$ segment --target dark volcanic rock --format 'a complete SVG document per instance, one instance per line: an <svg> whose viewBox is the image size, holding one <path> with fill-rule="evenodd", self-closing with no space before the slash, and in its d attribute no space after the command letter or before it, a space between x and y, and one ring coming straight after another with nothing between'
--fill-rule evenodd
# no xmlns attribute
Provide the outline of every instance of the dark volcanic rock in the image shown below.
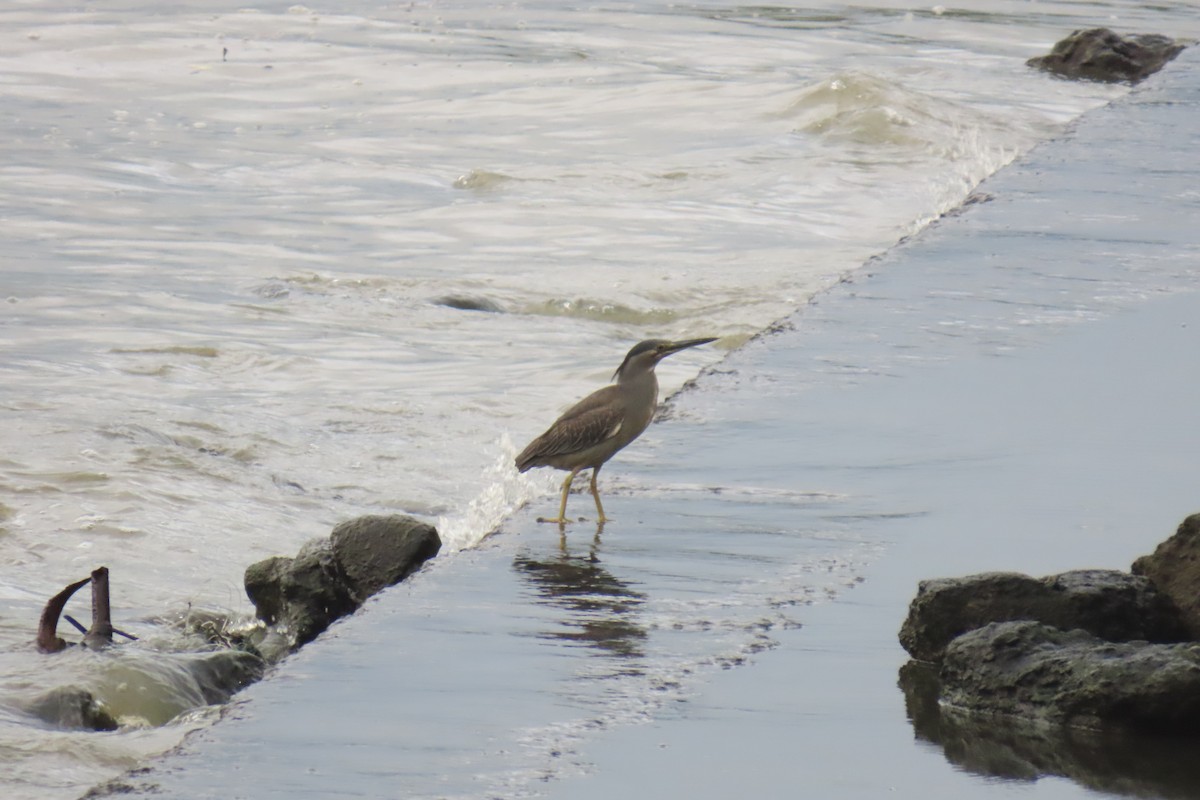
<svg viewBox="0 0 1200 800"><path fill-rule="evenodd" d="M1200 644L1110 643L1079 630L1066 632L1031 621L992 623L957 638L946 649L939 674L942 701L951 706L982 713L1012 715L1091 728L1112 727L1131 731L1193 735L1200 734Z"/></svg>
<svg viewBox="0 0 1200 800"><path fill-rule="evenodd" d="M334 558L330 541L326 539L314 539L303 546L295 558L274 557L251 565L245 572L245 587L260 619L285 629L294 648L312 640L338 618L354 611L359 605L351 595L346 580Z"/></svg>
<svg viewBox="0 0 1200 800"><path fill-rule="evenodd" d="M351 593L360 604L375 593L404 579L440 550L441 542L436 530L431 526L413 518L399 515L385 516L364 516L344 522L334 528L331 537L333 555L347 580Z"/></svg>
<svg viewBox="0 0 1200 800"><path fill-rule="evenodd" d="M1121 36L1106 28L1076 31L1055 45L1050 54L1029 59L1026 63L1030 66L1068 78L1108 82L1138 82L1159 70L1183 50L1184 44L1165 36L1153 34Z"/></svg>
<svg viewBox="0 0 1200 800"><path fill-rule="evenodd" d="M1132 566L1132 573L1149 578L1163 594L1171 598L1180 610L1190 638L1200 640L1200 513L1188 517L1182 522L1173 536L1159 545L1152 554L1137 559Z"/></svg>
<svg viewBox="0 0 1200 800"><path fill-rule="evenodd" d="M371 595L402 580L439 551L441 542L435 528L409 517L393 515L360 517L338 525L329 539L314 539L303 546L295 558L275 557L252 564L245 572L245 587L260 619L285 631L292 649L312 640L337 619L354 611Z"/></svg>
<svg viewBox="0 0 1200 800"><path fill-rule="evenodd" d="M1147 579L1111 570L1079 570L1039 579L1016 573L986 573L967 577L922 581L900 632L900 642L915 659L937 661L953 638L989 623L1016 620L1033 620L1062 629L1079 628L1111 641L1145 640L1159 642L1179 642L1187 636L1178 610Z"/></svg>
<svg viewBox="0 0 1200 800"><path fill-rule="evenodd" d="M257 617L270 625L274 625L283 618L287 606L283 586L294 559L282 556L276 556L251 564L244 573L244 586L248 596L255 607Z"/></svg>

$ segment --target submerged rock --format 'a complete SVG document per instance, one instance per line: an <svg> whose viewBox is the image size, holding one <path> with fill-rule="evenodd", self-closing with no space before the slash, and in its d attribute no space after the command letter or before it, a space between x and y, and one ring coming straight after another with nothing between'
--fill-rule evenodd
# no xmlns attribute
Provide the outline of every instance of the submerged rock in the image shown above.
<svg viewBox="0 0 1200 800"><path fill-rule="evenodd" d="M229 649L200 655L188 661L187 667L207 704L218 704L226 702L237 692L262 678L266 665L265 661L257 654L241 650Z"/></svg>
<svg viewBox="0 0 1200 800"><path fill-rule="evenodd" d="M47 691L30 702L25 708L27 712L57 728L75 730L112 731L118 728L119 724L113 714L89 690L75 686L63 686Z"/></svg>
<svg viewBox="0 0 1200 800"><path fill-rule="evenodd" d="M1117 727L1128 731L1200 735L1200 645L1192 643L1161 644L1109 642L1080 630L1066 632L1033 621L992 623L955 639L946 649L939 674L942 703L976 712L1020 716L1091 728Z"/></svg>
<svg viewBox="0 0 1200 800"><path fill-rule="evenodd" d="M337 619L353 612L371 595L402 580L439 552L441 541L433 527L409 517L392 516L365 516L337 525L330 539L314 539L303 546L295 558L274 557L252 564L245 572L245 589L260 619L285 631L292 649L310 642Z"/></svg>
<svg viewBox="0 0 1200 800"><path fill-rule="evenodd" d="M1032 620L1063 629L1082 629L1110 641L1147 640L1157 642L1176 642L1187 638L1187 631L1177 608L1146 578L1110 570L1079 570L1038 579L1018 573L987 573L960 578L922 580L899 635L902 646L915 658L927 661L940 661L947 645L958 636L989 623L1016 620Z"/></svg>
<svg viewBox="0 0 1200 800"><path fill-rule="evenodd" d="M1132 573L1150 579L1163 594L1171 598L1180 611L1190 638L1200 640L1200 514L1194 514L1185 519L1172 537L1158 545L1153 554L1139 558L1132 564Z"/></svg>
<svg viewBox="0 0 1200 800"><path fill-rule="evenodd" d="M227 649L198 653L169 653L113 647L90 670L87 688L76 685L61 686L47 691L23 705L26 712L58 728L77 730L111 731L123 724L159 726L194 708L227 702L235 693L262 677L267 663L251 652Z"/></svg>
<svg viewBox="0 0 1200 800"><path fill-rule="evenodd" d="M485 297L462 295L446 295L432 300L434 304L458 310L487 312L492 313L503 313L505 308L497 302Z"/></svg>
<svg viewBox="0 0 1200 800"><path fill-rule="evenodd" d="M1076 31L1056 44L1050 54L1029 59L1026 63L1030 66L1067 78L1109 82L1126 82L1135 83L1158 71L1184 49L1184 44L1166 36L1154 34L1122 36L1105 27Z"/></svg>

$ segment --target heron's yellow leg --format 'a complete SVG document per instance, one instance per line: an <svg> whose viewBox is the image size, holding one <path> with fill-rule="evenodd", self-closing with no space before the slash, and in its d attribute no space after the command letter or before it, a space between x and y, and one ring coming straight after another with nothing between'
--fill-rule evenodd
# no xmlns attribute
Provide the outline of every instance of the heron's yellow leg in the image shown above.
<svg viewBox="0 0 1200 800"><path fill-rule="evenodd" d="M544 523L555 523L563 526L570 521L566 519L565 513L569 491L575 477L582 468L578 468L571 471L563 483L561 493L560 509L557 518L545 518L539 517L537 521Z"/></svg>
<svg viewBox="0 0 1200 800"><path fill-rule="evenodd" d="M594 498L598 514L598 523L601 525L608 521L603 508L597 486L597 476L600 468L597 468L592 471L590 482L590 490Z"/></svg>

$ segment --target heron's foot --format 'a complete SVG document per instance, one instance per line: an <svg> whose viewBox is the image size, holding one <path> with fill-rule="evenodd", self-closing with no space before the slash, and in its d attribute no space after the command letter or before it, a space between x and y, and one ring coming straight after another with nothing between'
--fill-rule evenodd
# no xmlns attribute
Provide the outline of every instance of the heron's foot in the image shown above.
<svg viewBox="0 0 1200 800"><path fill-rule="evenodd" d="M573 522L583 520L574 520L562 517L551 518L539 517L535 520L539 523L546 523L557 524L560 526L564 526Z"/></svg>

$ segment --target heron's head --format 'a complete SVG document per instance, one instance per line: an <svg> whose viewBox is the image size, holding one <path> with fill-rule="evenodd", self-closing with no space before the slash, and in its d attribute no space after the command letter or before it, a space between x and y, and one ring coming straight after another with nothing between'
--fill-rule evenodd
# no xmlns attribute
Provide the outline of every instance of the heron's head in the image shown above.
<svg viewBox="0 0 1200 800"><path fill-rule="evenodd" d="M632 348L614 374L614 379L632 377L652 371L661 360L676 352L715 341L715 337L677 341L653 339L640 342Z"/></svg>

